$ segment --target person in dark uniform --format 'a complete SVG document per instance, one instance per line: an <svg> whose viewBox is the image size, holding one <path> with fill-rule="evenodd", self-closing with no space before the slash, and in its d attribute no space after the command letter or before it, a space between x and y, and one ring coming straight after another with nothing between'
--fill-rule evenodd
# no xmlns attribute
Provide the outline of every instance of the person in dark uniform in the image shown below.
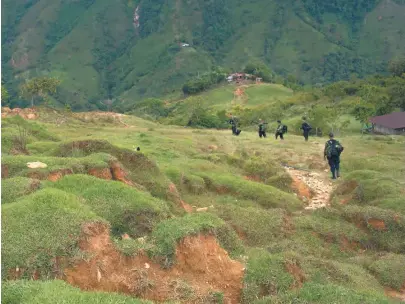
<svg viewBox="0 0 405 304"><path fill-rule="evenodd" d="M265 121L264 123L262 119L259 119L258 129L259 137L262 138L262 137L266 138L266 124L267 124Z"/></svg>
<svg viewBox="0 0 405 304"><path fill-rule="evenodd" d="M288 131L286 126L282 124L280 120L278 120L277 123L278 123L278 127L277 127L275 135L275 136L277 140L280 135L280 139L283 140L284 140L283 134Z"/></svg>
<svg viewBox="0 0 405 304"><path fill-rule="evenodd" d="M237 136L238 135L240 134L241 130L238 130L237 127L237 121L236 117L235 117L231 114L230 113L230 118L229 123L230 123L232 127L231 126L232 130L232 134Z"/></svg>
<svg viewBox="0 0 405 304"><path fill-rule="evenodd" d="M312 128L307 122L305 118L304 119L304 123L303 121L301 128L299 128L303 130L303 135L305 139L305 141L308 141L309 133Z"/></svg>
<svg viewBox="0 0 405 304"><path fill-rule="evenodd" d="M324 158L327 159L329 164L332 175L332 179L335 179L340 177L340 155L344 149L342 145L338 142L340 141L334 139L334 135L335 134L331 133L329 135L330 139L326 142L324 152Z"/></svg>

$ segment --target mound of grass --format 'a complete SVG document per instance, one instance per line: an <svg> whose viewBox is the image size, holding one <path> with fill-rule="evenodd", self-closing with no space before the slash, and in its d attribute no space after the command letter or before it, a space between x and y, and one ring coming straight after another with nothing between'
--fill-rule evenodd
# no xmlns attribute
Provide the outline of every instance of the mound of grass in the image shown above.
<svg viewBox="0 0 405 304"><path fill-rule="evenodd" d="M3 132L6 132L14 130L19 126L27 130L28 133L33 139L41 141L59 141L60 139L56 136L48 131L46 127L39 123L31 121L25 120L18 115L8 118L2 119L2 126Z"/></svg>
<svg viewBox="0 0 405 304"><path fill-rule="evenodd" d="M353 288L357 290L370 291L379 291L383 292L383 289L375 277L370 274L367 270L360 265L333 260L322 259L310 257L300 258L300 264L309 281L321 284L325 284L325 282L336 284L349 288Z"/></svg>
<svg viewBox="0 0 405 304"><path fill-rule="evenodd" d="M165 266L169 266L174 262L175 254L175 248L178 241L189 235L197 235L201 233L210 234L214 234L218 239L221 245L232 255L236 255L244 251L241 243L235 232L227 226L225 222L213 214L207 213L195 213L193 214L189 214L182 217L165 220L158 224L152 233L152 238L156 247L151 252L151 254L162 262Z"/></svg>
<svg viewBox="0 0 405 304"><path fill-rule="evenodd" d="M295 228L301 230L308 229L315 232L320 235L324 237L329 239L329 241L339 242L340 238L343 237L347 238L350 241L354 241L364 243L367 241L367 234L359 229L353 225L344 221L340 218L335 219L329 218L324 218L315 213L316 214L307 215L294 218Z"/></svg>
<svg viewBox="0 0 405 304"><path fill-rule="evenodd" d="M14 201L18 198L22 196L27 195L39 189L41 185L40 181L28 178L22 177L17 177L13 178L2 180L1 203L1 204L10 203Z"/></svg>
<svg viewBox="0 0 405 304"><path fill-rule="evenodd" d="M85 199L83 203L89 207L94 213L109 221L114 235L119 235L126 233L133 237L141 237L151 232L154 226L161 220L168 216L168 207L166 203L153 197L149 193L139 191L120 182L103 180L87 175L69 175L56 182L52 186L64 191L73 193Z"/></svg>
<svg viewBox="0 0 405 304"><path fill-rule="evenodd" d="M27 148L31 155L33 155L52 156L55 149L59 146L59 142L46 142L38 141L40 142L35 142L28 144L27 143Z"/></svg>
<svg viewBox="0 0 405 304"><path fill-rule="evenodd" d="M112 293L94 292L84 292L77 288L75 288L62 281L57 280L51 281L22 281L10 281L2 283L2 300L8 304L148 304L153 302L140 300L131 297Z"/></svg>
<svg viewBox="0 0 405 304"><path fill-rule="evenodd" d="M117 147L104 140L88 140L84 141L75 141L63 144L57 149L54 152L56 156L71 157L80 152L84 156L88 156L94 153L107 153L114 156L128 171L128 177L133 181L145 187L150 191L152 195L162 198L167 198L167 193L169 181L160 171L157 165L142 153Z"/></svg>
<svg viewBox="0 0 405 304"><path fill-rule="evenodd" d="M342 215L348 220L356 223L368 228L371 233L371 242L381 249L387 250L399 253L405 253L405 216L404 216L393 211L371 206L364 207L355 205L342 207Z"/></svg>
<svg viewBox="0 0 405 304"><path fill-rule="evenodd" d="M294 281L294 279L291 274L287 272L285 265L285 260L283 256L271 254L261 249L253 249L248 251L249 260L248 258L245 274L243 291L242 295L243 303L253 303L258 297L262 297L270 295L274 295L283 293L289 290Z"/></svg>
<svg viewBox="0 0 405 304"><path fill-rule="evenodd" d="M273 160L256 157L254 156L244 163L243 167L246 174L257 178L269 185L273 186L280 189L284 191L291 191L290 186L292 182L292 178L281 166L273 164L274 162Z"/></svg>
<svg viewBox="0 0 405 304"><path fill-rule="evenodd" d="M76 196L57 189L44 189L11 204L2 205L2 264L3 270L2 275L7 277L7 270L13 269L17 267L24 268L26 277L35 270L39 271L41 278L50 277L53 266L52 259L56 257L72 257L77 254L77 243L81 230L81 225L86 222L101 220L101 218L94 214L89 208L82 204Z"/></svg>
<svg viewBox="0 0 405 304"><path fill-rule="evenodd" d="M22 176L28 176L33 173L42 178L46 178L49 173L55 171L68 169L75 173L87 173L87 170L93 168L109 168L109 163L115 159L112 156L104 153L97 153L81 158L67 158L53 157L31 156L20 155L16 156L2 156L2 165L7 166L9 174L9 177ZM47 164L47 168L31 169L27 167L27 162L36 162L38 161Z"/></svg>
<svg viewBox="0 0 405 304"><path fill-rule="evenodd" d="M269 297L253 302L255 304L282 304L286 303L303 304L322 304L326 303L341 304L365 304L363 303L372 304L393 304L398 302L386 298L383 293L359 291L357 291L351 288L346 288L338 285L330 284L319 284L311 282L307 282L298 292L290 292L284 295L276 297Z"/></svg>
<svg viewBox="0 0 405 304"><path fill-rule="evenodd" d="M302 203L293 195L284 192L274 187L255 182L248 181L236 176L222 175L217 175L197 174L206 180L205 181L206 186L213 191L228 193L228 192L234 194L235 196L256 201L257 203L266 208L282 208L291 211L302 209Z"/></svg>
<svg viewBox="0 0 405 304"><path fill-rule="evenodd" d="M405 282L405 273L404 269L405 263L405 255L401 255L390 253L380 258L369 266L369 269L374 273L381 283L385 286L391 287L398 290L404 286Z"/></svg>
<svg viewBox="0 0 405 304"><path fill-rule="evenodd" d="M241 234L241 236L249 246L264 246L282 238L286 235L284 219L285 219L286 213L284 209L263 210L259 208L251 207L245 208L236 206L233 204L225 204L216 207L216 212L219 216L233 227L237 231Z"/></svg>

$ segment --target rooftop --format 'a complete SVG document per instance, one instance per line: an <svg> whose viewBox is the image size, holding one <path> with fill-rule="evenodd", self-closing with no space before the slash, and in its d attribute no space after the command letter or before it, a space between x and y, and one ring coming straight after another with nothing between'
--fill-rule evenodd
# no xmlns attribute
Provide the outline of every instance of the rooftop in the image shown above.
<svg viewBox="0 0 405 304"><path fill-rule="evenodd" d="M395 112L393 113L380 116L376 116L369 119L370 122L373 123L380 125L384 127L390 128L394 129L405 128L405 112Z"/></svg>

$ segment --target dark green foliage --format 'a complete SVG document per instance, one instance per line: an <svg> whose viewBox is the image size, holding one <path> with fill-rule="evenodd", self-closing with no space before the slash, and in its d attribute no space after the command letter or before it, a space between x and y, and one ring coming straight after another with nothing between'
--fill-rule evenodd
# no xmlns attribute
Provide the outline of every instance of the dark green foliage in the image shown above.
<svg viewBox="0 0 405 304"><path fill-rule="evenodd" d="M82 15L86 13L86 11L96 0L83 0L85 1L71 2L62 2L58 9L57 15L54 23L50 24L49 29L45 37L46 40L45 45L45 52L48 52L50 50L73 29Z"/></svg>
<svg viewBox="0 0 405 304"><path fill-rule="evenodd" d="M253 61L248 63L244 69L244 72L250 74L254 75L254 76L262 78L264 82L272 82L274 77L272 72L263 62L257 61Z"/></svg>
<svg viewBox="0 0 405 304"><path fill-rule="evenodd" d="M165 0L148 0L146 1L142 1L142 4L140 8L141 13L140 14L140 18L139 22L141 26L140 29L140 33L143 38L153 33L158 31L162 27L162 23L161 16L163 7L165 4Z"/></svg>
<svg viewBox="0 0 405 304"><path fill-rule="evenodd" d="M232 33L232 29L230 21L230 6L230 0L218 0L216 1L205 1L202 12L203 16L203 24L201 41L199 41L203 46L207 50L212 53L219 49L229 37Z"/></svg>
<svg viewBox="0 0 405 304"><path fill-rule="evenodd" d="M189 94L196 94L208 89L217 84L218 84L226 79L225 78L227 75L224 69L220 68L221 67L217 67L212 70L212 71L197 77L191 80L190 80L184 84L182 89L184 94L188 95Z"/></svg>
<svg viewBox="0 0 405 304"><path fill-rule="evenodd" d="M403 58L397 58L393 60L389 63L389 70L392 75L396 76L403 77L405 73L405 57L401 57Z"/></svg>
<svg viewBox="0 0 405 304"><path fill-rule="evenodd" d="M332 0L327 2L320 0L303 0L306 9L310 12L310 14L322 22L324 14L329 13L340 15L347 20L352 24L359 22L364 15L368 12L372 10L378 2L378 0L362 0L354 2L347 0Z"/></svg>

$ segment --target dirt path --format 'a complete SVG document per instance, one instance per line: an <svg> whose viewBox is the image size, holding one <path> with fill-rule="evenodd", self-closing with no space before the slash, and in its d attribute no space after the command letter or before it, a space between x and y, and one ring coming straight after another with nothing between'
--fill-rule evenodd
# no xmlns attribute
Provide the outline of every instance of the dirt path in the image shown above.
<svg viewBox="0 0 405 304"><path fill-rule="evenodd" d="M286 170L291 176L293 180L293 187L302 200L308 203L308 206L305 207L306 210L313 210L324 207L329 205L329 199L331 194L333 190L333 186L325 173L300 170L290 167L286 166Z"/></svg>

